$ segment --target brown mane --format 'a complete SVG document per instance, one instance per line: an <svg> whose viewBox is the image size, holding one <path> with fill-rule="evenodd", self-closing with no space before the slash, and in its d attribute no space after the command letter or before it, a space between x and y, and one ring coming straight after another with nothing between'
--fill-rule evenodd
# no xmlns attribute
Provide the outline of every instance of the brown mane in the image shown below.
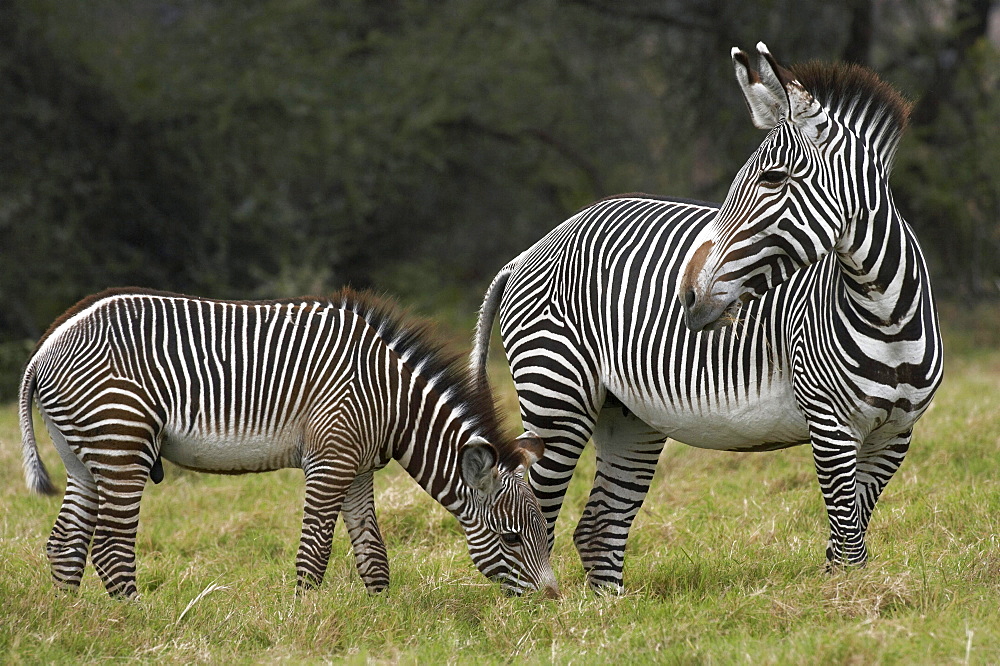
<svg viewBox="0 0 1000 666"><path fill-rule="evenodd" d="M912 106L912 103L890 84L882 80L873 70L857 64L847 63L828 63L817 61L812 61L792 66L792 72L801 84L826 108L836 110L856 102L863 103L873 109L879 109L891 116L900 131L905 129Z"/></svg>
<svg viewBox="0 0 1000 666"><path fill-rule="evenodd" d="M855 64L811 61L790 67L793 75L814 98L836 118L868 137L874 149L887 156L890 163L900 136L907 126L912 103L891 85L885 82L871 69Z"/></svg>
<svg viewBox="0 0 1000 666"><path fill-rule="evenodd" d="M521 454L513 439L504 432L494 396L489 383L476 381L465 362L466 357L446 350L445 345L434 332L433 324L402 309L394 299L380 296L370 291L359 292L344 287L326 300L339 307L356 313L368 322L397 354L403 357L408 365L420 368L421 375L447 395L449 404L460 410L473 432L489 441L496 449L502 465L512 469L522 464Z"/></svg>
<svg viewBox="0 0 1000 666"><path fill-rule="evenodd" d="M676 197L652 194L641 192L631 192L608 195L587 204L576 211L574 215L578 214L593 207L605 202L618 200L633 199L690 205L718 209L721 204L702 200L680 197Z"/></svg>

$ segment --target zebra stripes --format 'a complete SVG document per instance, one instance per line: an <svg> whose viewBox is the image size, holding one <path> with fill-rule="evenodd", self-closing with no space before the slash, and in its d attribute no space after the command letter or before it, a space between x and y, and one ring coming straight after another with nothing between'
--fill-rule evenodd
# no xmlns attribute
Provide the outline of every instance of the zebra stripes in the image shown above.
<svg viewBox="0 0 1000 666"><path fill-rule="evenodd" d="M372 474L395 458L426 491L460 520L476 567L514 593L542 588L555 595L556 585L548 560L543 519L522 471L542 454L542 442L529 433L513 441L502 434L490 393L466 376L417 325L408 322L377 298L345 290L332 298L258 302L222 302L158 292L110 291L87 298L58 319L44 336L26 367L20 395L22 446L28 486L39 493L55 492L36 450L31 411L34 397L69 476L63 503L46 547L56 584L71 589L79 585L88 553L111 596L135 597L135 541L140 501L146 479L162 480L161 457L192 470L232 474L300 467L306 478L302 536L296 560L298 587L316 587L323 581L337 517L343 514L361 578L371 593L385 589L390 581L386 551L375 516Z"/></svg>
<svg viewBox="0 0 1000 666"><path fill-rule="evenodd" d="M829 518L828 563L863 564L867 557L864 537L876 500L906 455L915 421L926 410L942 377L942 350L935 305L917 240L894 206L887 179L907 108L896 93L864 68L813 64L784 71L761 44L761 71L751 70L743 52L734 52L734 62L754 123L771 131L737 176L723 205L628 196L601 201L576 214L502 269L487 292L477 329L472 367L484 382L490 328L496 315L518 394L523 424L546 440L545 456L530 470L530 480L548 522L550 543L566 489L583 446L592 438L597 452L597 470L591 494L573 536L592 587L620 591L625 548L630 527L646 495L665 437L703 448L761 452L810 442Z"/></svg>

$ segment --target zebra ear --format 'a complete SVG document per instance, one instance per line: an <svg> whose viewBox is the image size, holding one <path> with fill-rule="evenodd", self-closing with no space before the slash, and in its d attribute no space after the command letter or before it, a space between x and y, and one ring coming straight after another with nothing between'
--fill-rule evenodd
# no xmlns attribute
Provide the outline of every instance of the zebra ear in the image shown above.
<svg viewBox="0 0 1000 666"><path fill-rule="evenodd" d="M497 486L498 472L497 468L498 456L495 448L486 440L481 437L474 436L459 450L459 466L461 478L466 485L487 495L492 495Z"/></svg>
<svg viewBox="0 0 1000 666"><path fill-rule="evenodd" d="M524 468L528 468L535 464L544 454L545 447L544 442L538 435L531 431L527 431L515 440L522 459Z"/></svg>
<svg viewBox="0 0 1000 666"><path fill-rule="evenodd" d="M815 144L821 144L827 137L831 128L831 121L826 111L798 81L794 81L788 87L789 96L792 112L791 118L793 123L801 129L807 137Z"/></svg>
<svg viewBox="0 0 1000 666"><path fill-rule="evenodd" d="M751 116L754 126L760 129L771 129L788 117L788 105L787 96L780 85L774 86L775 77L771 76L767 77L771 85L767 85L764 78L756 71L750 67L749 58L746 53L739 49L734 47L731 51L736 76Z"/></svg>
<svg viewBox="0 0 1000 666"><path fill-rule="evenodd" d="M818 144L825 138L830 126L829 119L826 111L802 85L790 71L778 64L763 42L759 42L757 48L760 58L761 77L770 90L776 85L785 97L787 118L802 130L811 141Z"/></svg>

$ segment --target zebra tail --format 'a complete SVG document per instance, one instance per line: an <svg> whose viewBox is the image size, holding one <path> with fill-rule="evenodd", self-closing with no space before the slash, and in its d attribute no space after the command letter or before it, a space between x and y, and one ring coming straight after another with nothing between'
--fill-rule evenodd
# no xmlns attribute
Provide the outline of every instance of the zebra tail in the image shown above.
<svg viewBox="0 0 1000 666"><path fill-rule="evenodd" d="M514 268L513 262L503 268L494 278L487 291L480 309L475 330L474 345L470 360L470 368L475 379L480 382L487 383L487 366L492 328L499 309L505 286Z"/></svg>
<svg viewBox="0 0 1000 666"><path fill-rule="evenodd" d="M19 398L19 419L22 436L22 451L23 465L27 487L33 492L46 495L53 495L58 494L39 455L34 430L32 415L32 406L37 382L36 369L36 357L32 357L27 364L21 384Z"/></svg>

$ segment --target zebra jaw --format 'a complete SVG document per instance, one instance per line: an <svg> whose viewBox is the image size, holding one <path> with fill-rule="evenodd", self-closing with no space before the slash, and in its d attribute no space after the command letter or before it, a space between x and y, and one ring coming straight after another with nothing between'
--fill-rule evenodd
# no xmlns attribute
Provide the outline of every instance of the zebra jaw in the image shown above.
<svg viewBox="0 0 1000 666"><path fill-rule="evenodd" d="M749 302L753 297L753 293L747 292L729 303L722 311L716 319L704 325L701 330L706 331L715 331L738 323L742 320L739 315L745 303Z"/></svg>

